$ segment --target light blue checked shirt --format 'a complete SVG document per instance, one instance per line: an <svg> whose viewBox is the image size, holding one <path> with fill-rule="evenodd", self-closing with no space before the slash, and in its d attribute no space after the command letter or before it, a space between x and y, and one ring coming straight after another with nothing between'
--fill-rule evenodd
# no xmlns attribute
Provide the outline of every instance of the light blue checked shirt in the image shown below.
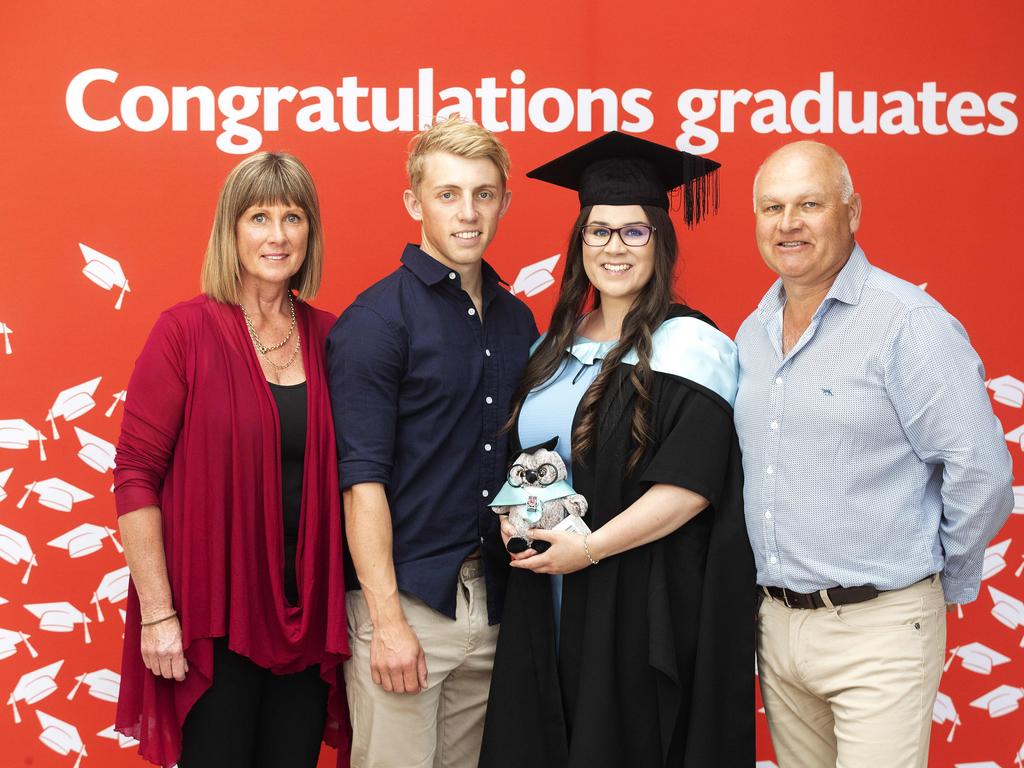
<svg viewBox="0 0 1024 768"><path fill-rule="evenodd" d="M760 585L784 587L804 593L830 587L872 584L883 590L903 588L940 571L947 602L966 603L978 597L985 546L1008 518L1013 506L1011 458L985 389L983 367L960 323L923 290L872 266L857 245L801 338L785 358L781 351L784 290L779 279L737 332L741 380L734 414L743 455L745 515Z"/></svg>

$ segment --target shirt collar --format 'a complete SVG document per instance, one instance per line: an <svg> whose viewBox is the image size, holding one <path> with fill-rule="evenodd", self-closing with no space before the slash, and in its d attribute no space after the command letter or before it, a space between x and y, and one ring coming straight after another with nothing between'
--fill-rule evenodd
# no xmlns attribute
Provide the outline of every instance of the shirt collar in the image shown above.
<svg viewBox="0 0 1024 768"><path fill-rule="evenodd" d="M608 353L618 342L618 340L613 340L601 342L591 340L581 336L577 336L571 346L567 349L568 353L577 359L581 364L589 366L597 360L601 360L607 357Z"/></svg>
<svg viewBox="0 0 1024 768"><path fill-rule="evenodd" d="M832 299L854 306L859 303L863 288L871 268L864 252L857 243L846 263L840 271L822 302L816 315L819 315ZM786 296L781 278L778 278L759 303L757 311L760 320L763 325L769 324L786 302Z"/></svg>
<svg viewBox="0 0 1024 768"><path fill-rule="evenodd" d="M450 279L451 269L428 254L417 245L409 243L405 247L400 261L419 279L426 285L434 285ZM499 283L508 285L500 276L486 261L481 261L482 282L485 289L492 288ZM460 279L456 271L455 283L460 284Z"/></svg>

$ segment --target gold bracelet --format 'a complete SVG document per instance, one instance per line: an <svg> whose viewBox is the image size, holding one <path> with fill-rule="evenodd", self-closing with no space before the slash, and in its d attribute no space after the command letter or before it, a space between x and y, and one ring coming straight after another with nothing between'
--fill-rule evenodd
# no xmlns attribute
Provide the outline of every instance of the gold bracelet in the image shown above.
<svg viewBox="0 0 1024 768"><path fill-rule="evenodd" d="M591 565L597 565L600 561L593 558L589 549L588 542L589 532L583 536L583 543L586 555Z"/></svg>
<svg viewBox="0 0 1024 768"><path fill-rule="evenodd" d="M144 627L155 625L163 622L177 616L177 612L173 611L172 613L159 619L154 620L147 622L141 622L141 626Z"/></svg>

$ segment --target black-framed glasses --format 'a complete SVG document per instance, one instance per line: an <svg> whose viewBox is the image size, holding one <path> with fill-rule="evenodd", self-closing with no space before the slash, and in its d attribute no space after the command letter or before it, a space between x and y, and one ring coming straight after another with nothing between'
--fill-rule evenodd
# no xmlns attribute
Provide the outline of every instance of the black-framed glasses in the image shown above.
<svg viewBox="0 0 1024 768"><path fill-rule="evenodd" d="M608 244L614 234L618 234L621 241L626 247L639 247L647 244L656 228L652 225L646 224L632 224L617 228L596 224L589 224L581 227L584 242L588 245L594 247L602 247Z"/></svg>

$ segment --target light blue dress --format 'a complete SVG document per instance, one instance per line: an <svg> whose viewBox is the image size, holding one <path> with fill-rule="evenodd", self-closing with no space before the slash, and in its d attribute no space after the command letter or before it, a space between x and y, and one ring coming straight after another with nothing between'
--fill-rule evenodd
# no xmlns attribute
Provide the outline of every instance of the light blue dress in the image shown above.
<svg viewBox="0 0 1024 768"><path fill-rule="evenodd" d="M536 445L558 436L556 450L566 464L568 475L567 481L572 484L571 438L573 419L581 399L601 369L601 362L618 341L598 342L577 335L561 366L551 379L531 391L526 397L519 417L518 434L521 445L525 447ZM562 586L562 575L551 575L551 582L555 629L555 647L558 648Z"/></svg>

